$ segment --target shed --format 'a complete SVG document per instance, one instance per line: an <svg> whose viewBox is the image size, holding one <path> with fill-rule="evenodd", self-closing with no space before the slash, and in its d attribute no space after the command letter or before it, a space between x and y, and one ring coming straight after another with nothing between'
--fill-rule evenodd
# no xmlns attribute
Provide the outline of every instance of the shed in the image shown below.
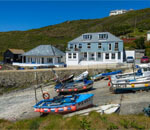
<svg viewBox="0 0 150 130"><path fill-rule="evenodd" d="M10 63L17 62L21 62L22 57L21 56L24 52L24 50L20 49L7 49L4 53L3 57L4 63Z"/></svg>

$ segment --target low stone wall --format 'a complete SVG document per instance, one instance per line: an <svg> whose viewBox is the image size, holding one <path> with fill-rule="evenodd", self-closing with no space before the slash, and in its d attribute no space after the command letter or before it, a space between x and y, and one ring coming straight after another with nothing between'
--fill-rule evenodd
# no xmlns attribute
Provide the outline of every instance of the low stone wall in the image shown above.
<svg viewBox="0 0 150 130"><path fill-rule="evenodd" d="M0 88L7 87L5 88L11 87L15 87L30 86L36 84L38 80L39 85L40 83L44 83L51 82L49 81L55 77L55 76L51 69L40 69L38 70L14 70L0 71ZM70 74L78 75L87 70L89 70L88 71L90 75L94 75L103 72L105 72L105 69L95 68L62 68L58 68L54 69L59 77L64 77L66 75L72 75ZM116 68L112 70L117 70L120 68ZM37 78L36 76L37 74Z"/></svg>

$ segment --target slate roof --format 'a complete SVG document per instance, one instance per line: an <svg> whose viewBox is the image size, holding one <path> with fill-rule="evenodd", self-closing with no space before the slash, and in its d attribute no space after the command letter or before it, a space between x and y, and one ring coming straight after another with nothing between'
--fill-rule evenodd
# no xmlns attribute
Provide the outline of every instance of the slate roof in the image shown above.
<svg viewBox="0 0 150 130"><path fill-rule="evenodd" d="M10 51L14 54L23 54L24 52L24 50L20 49L7 49Z"/></svg>
<svg viewBox="0 0 150 130"><path fill-rule="evenodd" d="M96 33L87 33L83 34L71 41L68 43L72 43L85 42L106 42L115 41L119 42L120 41L124 41L119 38L108 32L98 32ZM104 40L99 39L99 34L108 34L108 39ZM83 35L92 35L92 38L89 40L87 40L83 39Z"/></svg>
<svg viewBox="0 0 150 130"><path fill-rule="evenodd" d="M34 48L31 50L23 54L23 56L63 56L66 54L63 52L51 45L41 45L37 46L36 48Z"/></svg>

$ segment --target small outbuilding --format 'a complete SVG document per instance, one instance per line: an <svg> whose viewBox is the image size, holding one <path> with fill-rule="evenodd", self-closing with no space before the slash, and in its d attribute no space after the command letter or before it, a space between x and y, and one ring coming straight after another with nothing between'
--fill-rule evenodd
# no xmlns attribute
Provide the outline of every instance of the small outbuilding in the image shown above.
<svg viewBox="0 0 150 130"><path fill-rule="evenodd" d="M3 57L4 63L8 63L12 64L14 62L21 62L22 60L22 56L21 56L24 52L24 50L20 49L8 49L4 52Z"/></svg>

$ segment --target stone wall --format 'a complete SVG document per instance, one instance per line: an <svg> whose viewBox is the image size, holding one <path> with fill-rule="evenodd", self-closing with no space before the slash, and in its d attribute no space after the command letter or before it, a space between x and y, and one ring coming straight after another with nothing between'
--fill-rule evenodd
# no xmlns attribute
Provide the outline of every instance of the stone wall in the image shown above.
<svg viewBox="0 0 150 130"><path fill-rule="evenodd" d="M28 70L30 71L24 70L19 70L15 71L17 70L9 71L1 71L0 74L0 87L15 87L30 86L36 84L37 82L38 81L38 83L43 83L48 82L55 77L54 72L53 74L52 70L48 69L46 70ZM68 75L68 76L72 74L78 75L85 71L87 69L83 69L75 70L77 69L72 70L68 70L60 69L59 70L55 70L57 74L60 78L66 76L64 75ZM90 69L88 70L90 75L92 75L102 72L102 70L98 69ZM37 78L38 80L36 80Z"/></svg>

